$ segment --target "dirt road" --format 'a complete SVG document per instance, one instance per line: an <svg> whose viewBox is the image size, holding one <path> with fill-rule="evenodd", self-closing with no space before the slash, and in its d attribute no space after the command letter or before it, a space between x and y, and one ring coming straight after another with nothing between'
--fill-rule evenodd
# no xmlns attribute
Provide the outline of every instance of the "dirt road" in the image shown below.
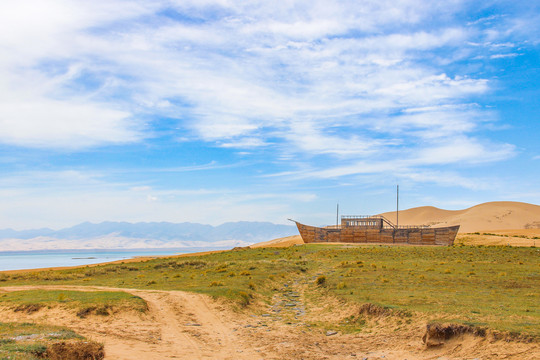
<svg viewBox="0 0 540 360"><path fill-rule="evenodd" d="M124 291L142 298L148 303L148 311L144 314L133 311L123 311L107 316L91 316L81 319L74 312L61 307L45 308L31 314L24 314L0 305L0 318L4 321L30 321L67 326L85 337L105 344L106 360L148 359L308 359L312 360L333 359L461 359L466 358L491 359L534 359L540 357L540 349L537 343L508 343L504 341L495 342L485 339L466 337L456 339L442 347L427 349L420 340L426 323L412 324L397 330L391 319L376 319L367 324L366 331L358 334L342 334L311 327L309 323L336 313L339 304L329 304L330 311L318 310L316 314L310 314L299 283L291 283L275 296L266 313L255 315L233 312L229 306L220 303L207 296L179 291L160 291L97 287L67 286L28 286L0 288L0 292L37 289L53 289L87 291Z"/></svg>
<svg viewBox="0 0 540 360"><path fill-rule="evenodd" d="M237 314L203 295L174 291L151 291L97 287L57 286L43 287L26 286L18 287L1 288L0 292L36 289L53 289L87 291L124 291L142 298L147 302L149 309L147 314L126 313L105 317L100 316L82 319L59 309L53 309L41 311L34 315L27 315L37 321L43 321L66 326L87 337L105 343L107 359L165 359L169 358L190 359L262 359L260 352L245 346L245 341L239 337L238 330L247 320L245 315ZM21 315L2 312L3 320L20 320Z"/></svg>

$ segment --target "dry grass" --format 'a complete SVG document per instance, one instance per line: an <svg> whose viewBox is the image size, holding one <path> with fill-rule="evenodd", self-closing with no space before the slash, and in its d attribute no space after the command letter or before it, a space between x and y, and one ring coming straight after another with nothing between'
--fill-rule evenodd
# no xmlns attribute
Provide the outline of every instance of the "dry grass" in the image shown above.
<svg viewBox="0 0 540 360"><path fill-rule="evenodd" d="M526 247L535 246L540 246L540 229L518 229L516 230L501 230L483 231L471 233L458 234L456 240L456 244L460 244L472 246L476 246L480 245L487 246L522 246Z"/></svg>

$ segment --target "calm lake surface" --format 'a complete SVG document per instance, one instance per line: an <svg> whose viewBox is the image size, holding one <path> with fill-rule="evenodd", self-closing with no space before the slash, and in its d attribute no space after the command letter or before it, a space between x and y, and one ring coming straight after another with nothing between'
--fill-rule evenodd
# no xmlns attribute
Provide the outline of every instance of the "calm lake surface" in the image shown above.
<svg viewBox="0 0 540 360"><path fill-rule="evenodd" d="M135 257L148 256L160 256L173 255L185 253L191 253L203 251L220 250L224 248L180 248L178 249L143 249L139 250L135 249L121 250L62 250L40 251L24 251L0 252L0 271L9 270L32 269L51 267L59 267L85 265L128 259Z"/></svg>

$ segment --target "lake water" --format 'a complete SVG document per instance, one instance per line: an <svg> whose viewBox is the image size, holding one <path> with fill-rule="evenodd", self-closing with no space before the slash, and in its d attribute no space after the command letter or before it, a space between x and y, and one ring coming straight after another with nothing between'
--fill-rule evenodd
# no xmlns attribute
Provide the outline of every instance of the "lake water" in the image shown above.
<svg viewBox="0 0 540 360"><path fill-rule="evenodd" d="M59 267L85 265L129 259L134 257L149 256L163 256L214 250L221 250L221 248L183 248L179 249L174 249L112 250L65 250L43 251L26 251L0 252L0 271L9 270L32 269L51 267Z"/></svg>

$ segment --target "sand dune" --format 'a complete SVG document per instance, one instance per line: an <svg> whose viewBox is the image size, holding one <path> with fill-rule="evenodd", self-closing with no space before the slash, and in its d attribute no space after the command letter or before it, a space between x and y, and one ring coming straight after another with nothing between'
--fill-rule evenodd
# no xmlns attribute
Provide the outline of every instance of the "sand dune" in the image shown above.
<svg viewBox="0 0 540 360"><path fill-rule="evenodd" d="M540 206L526 203L504 201L506 202L490 202L477 205L467 209L454 211L441 209L430 206L419 207L401 211L399 213L399 225L429 225L438 227L456 225L461 225L460 233L489 231L511 229L521 229L540 228ZM396 222L396 212L388 212L381 214L393 222Z"/></svg>
<svg viewBox="0 0 540 360"><path fill-rule="evenodd" d="M279 238L264 242L257 243L249 246L251 247L249 248L271 247L286 247L298 244L302 244L304 243L300 235L292 235L294 236L282 237L284 238Z"/></svg>

